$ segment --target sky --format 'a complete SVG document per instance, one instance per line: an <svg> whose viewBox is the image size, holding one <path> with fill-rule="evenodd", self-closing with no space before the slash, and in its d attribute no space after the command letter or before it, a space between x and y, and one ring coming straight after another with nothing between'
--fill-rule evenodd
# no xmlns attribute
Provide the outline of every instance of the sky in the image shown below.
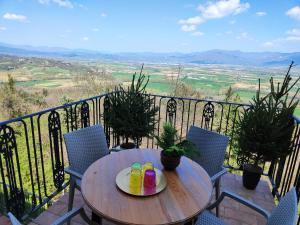
<svg viewBox="0 0 300 225"><path fill-rule="evenodd" d="M300 51L300 0L213 0L209 1L203 0L116 0L0 0L0 42L19 45L59 47L75 49L87 49L108 52L195 52L215 49L249 51L261 52L266 51L295 52Z"/></svg>

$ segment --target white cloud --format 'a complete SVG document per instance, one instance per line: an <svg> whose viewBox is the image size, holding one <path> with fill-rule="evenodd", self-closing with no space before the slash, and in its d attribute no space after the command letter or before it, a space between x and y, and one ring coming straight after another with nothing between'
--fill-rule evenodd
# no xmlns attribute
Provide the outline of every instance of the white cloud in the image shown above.
<svg viewBox="0 0 300 225"><path fill-rule="evenodd" d="M7 28L3 26L0 26L0 31L4 31L8 29Z"/></svg>
<svg viewBox="0 0 300 225"><path fill-rule="evenodd" d="M80 4L76 4L78 7L84 10L88 10L88 7L84 6L86 5Z"/></svg>
<svg viewBox="0 0 300 225"><path fill-rule="evenodd" d="M189 32L194 31L196 30L196 26L195 25L191 25L185 24L181 26L181 30L185 32Z"/></svg>
<svg viewBox="0 0 300 225"><path fill-rule="evenodd" d="M99 31L99 28L93 28L92 31L97 32Z"/></svg>
<svg viewBox="0 0 300 225"><path fill-rule="evenodd" d="M178 23L182 25L181 28L182 31L186 32L190 32L195 30L196 29L196 25L198 25L204 22L204 21L201 17L197 16L196 17L192 17L185 20L179 20L179 22Z"/></svg>
<svg viewBox="0 0 300 225"><path fill-rule="evenodd" d="M266 42L262 44L263 47L268 48L278 48L284 46L291 46L295 45L295 41L298 45L298 42L300 42L300 29L295 28L287 31L286 32L286 36L282 37L269 41Z"/></svg>
<svg viewBox="0 0 300 225"><path fill-rule="evenodd" d="M68 37L64 34L60 34L62 35L59 35L59 37L64 39Z"/></svg>
<svg viewBox="0 0 300 225"><path fill-rule="evenodd" d="M102 14L101 12L101 17L107 17L107 14L103 12Z"/></svg>
<svg viewBox="0 0 300 225"><path fill-rule="evenodd" d="M37 1L41 4L49 4L50 0L39 0Z"/></svg>
<svg viewBox="0 0 300 225"><path fill-rule="evenodd" d="M198 36L196 37L202 36L205 34L202 32L196 31L198 32L194 32L190 35L194 36Z"/></svg>
<svg viewBox="0 0 300 225"><path fill-rule="evenodd" d="M268 42L264 42L262 45L263 47L268 48L274 48L276 46L274 42L275 41L266 41Z"/></svg>
<svg viewBox="0 0 300 225"><path fill-rule="evenodd" d="M292 8L287 11L286 14L287 15L292 18L298 20L300 20L300 7L298 6L296 6Z"/></svg>
<svg viewBox="0 0 300 225"><path fill-rule="evenodd" d="M237 39L242 40L240 39L249 40L253 40L253 38L249 36L250 35L246 32L243 32L239 34L236 38Z"/></svg>
<svg viewBox="0 0 300 225"><path fill-rule="evenodd" d="M71 1L67 0L38 0L39 3L44 5L48 5L51 1L52 2L60 6L61 7L72 8L74 7ZM77 5L80 7L81 4Z"/></svg>
<svg viewBox="0 0 300 225"><path fill-rule="evenodd" d="M179 24L195 25L198 25L204 22L205 20L199 16L195 16L197 17L192 17L185 20L179 20Z"/></svg>
<svg viewBox="0 0 300 225"><path fill-rule="evenodd" d="M256 15L259 16L264 16L268 14L266 12L260 11L261 12L256 12Z"/></svg>
<svg viewBox="0 0 300 225"><path fill-rule="evenodd" d="M87 37L83 37L82 40L84 41L88 41L90 39Z"/></svg>
<svg viewBox="0 0 300 225"><path fill-rule="evenodd" d="M195 30L197 28L196 26L209 20L214 19L218 19L231 15L236 15L241 13L247 10L250 6L250 4L246 2L247 3L240 3L240 0L220 0L216 2L207 2L206 4L198 6L198 10L201 14L199 16L191 17L187 19L182 19L177 22L182 25L181 26L181 30L186 32L190 32ZM234 25L235 21L231 23Z"/></svg>
<svg viewBox="0 0 300 225"><path fill-rule="evenodd" d="M300 39L300 29L295 28L291 30L289 30L285 33L288 35L286 38L287 41L299 41Z"/></svg>
<svg viewBox="0 0 300 225"><path fill-rule="evenodd" d="M300 36L289 36L284 39L287 41L300 41Z"/></svg>
<svg viewBox="0 0 300 225"><path fill-rule="evenodd" d="M235 15L241 13L245 11L250 7L250 3L240 3L240 0L222 0L214 3L210 2L204 5L199 5L198 9L201 13L203 18L206 19L213 19L222 18L229 15Z"/></svg>
<svg viewBox="0 0 300 225"><path fill-rule="evenodd" d="M61 7L72 8L74 7L72 3L68 0L52 0L52 2L57 4Z"/></svg>
<svg viewBox="0 0 300 225"><path fill-rule="evenodd" d="M5 13L3 16L4 19L9 20L13 20L21 22L25 22L27 19L27 17L23 15L11 13Z"/></svg>
<svg viewBox="0 0 300 225"><path fill-rule="evenodd" d="M291 36L300 36L300 29L295 28L291 30L288 30L286 33Z"/></svg>

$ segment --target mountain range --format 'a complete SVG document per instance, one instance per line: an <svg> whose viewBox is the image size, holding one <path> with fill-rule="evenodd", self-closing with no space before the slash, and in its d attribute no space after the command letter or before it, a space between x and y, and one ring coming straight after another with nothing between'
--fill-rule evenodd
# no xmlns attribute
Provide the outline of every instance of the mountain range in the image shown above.
<svg viewBox="0 0 300 225"><path fill-rule="evenodd" d="M72 49L48 47L39 47L15 45L0 43L0 54L7 55L27 56L34 57L64 58L69 59L101 60L127 62L129 61L151 63L179 63L186 64L184 63L201 64L223 64L232 65L255 66L275 66L288 65L291 61L295 61L296 65L300 63L300 52L287 53L273 52L245 52L239 51L217 50L213 50L200 52L186 53L155 53L149 52L127 53L111 53L96 51L81 49Z"/></svg>

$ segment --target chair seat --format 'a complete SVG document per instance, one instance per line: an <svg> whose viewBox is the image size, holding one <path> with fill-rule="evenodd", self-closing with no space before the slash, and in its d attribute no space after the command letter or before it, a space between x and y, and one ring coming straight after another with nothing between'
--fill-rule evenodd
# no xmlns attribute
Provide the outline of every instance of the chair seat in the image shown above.
<svg viewBox="0 0 300 225"><path fill-rule="evenodd" d="M227 224L208 211L207 210L205 211L199 215L197 221L196 220L196 225L227 225Z"/></svg>

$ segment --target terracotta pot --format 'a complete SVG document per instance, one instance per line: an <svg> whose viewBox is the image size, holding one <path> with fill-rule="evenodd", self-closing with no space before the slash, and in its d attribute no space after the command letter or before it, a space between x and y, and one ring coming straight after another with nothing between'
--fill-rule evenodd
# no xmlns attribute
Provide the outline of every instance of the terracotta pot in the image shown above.
<svg viewBox="0 0 300 225"><path fill-rule="evenodd" d="M169 156L165 155L163 151L161 151L161 162L165 170L175 170L176 168L180 163L181 156L173 157L175 156Z"/></svg>
<svg viewBox="0 0 300 225"><path fill-rule="evenodd" d="M136 148L136 145L134 143L130 142L126 143L124 143L120 145L120 148L123 149L131 149Z"/></svg>
<svg viewBox="0 0 300 225"><path fill-rule="evenodd" d="M251 164L244 164L243 169L243 186L248 189L253 190L256 188L260 180L263 170L261 167Z"/></svg>

